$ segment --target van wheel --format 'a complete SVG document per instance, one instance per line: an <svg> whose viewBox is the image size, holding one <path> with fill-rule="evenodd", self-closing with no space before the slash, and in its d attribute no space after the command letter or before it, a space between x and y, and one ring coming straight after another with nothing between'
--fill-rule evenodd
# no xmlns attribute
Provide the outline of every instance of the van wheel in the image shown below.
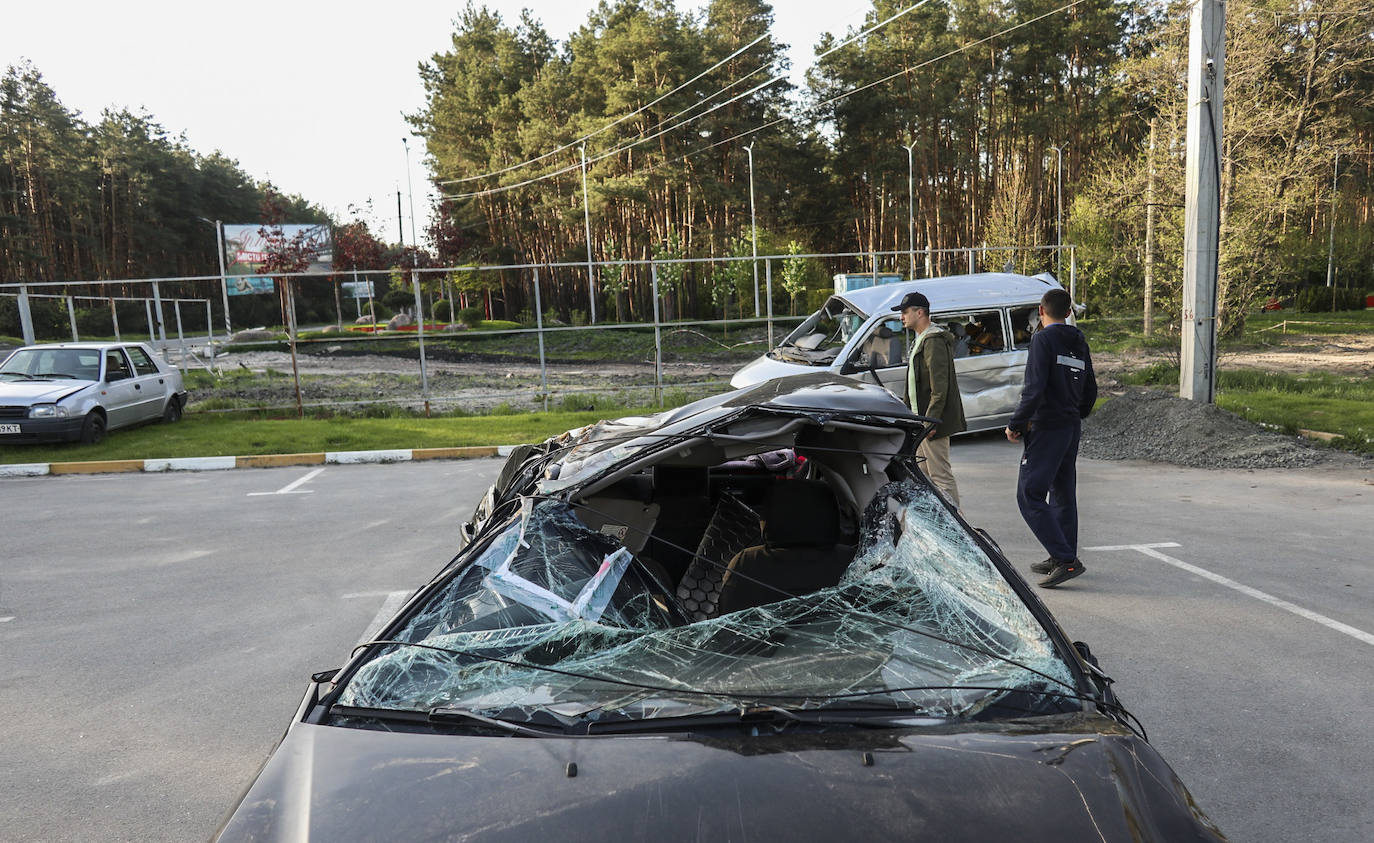
<svg viewBox="0 0 1374 843"><path fill-rule="evenodd" d="M85 444L97 444L105 439L106 431L106 422L103 416L97 412L93 411L86 416L81 429L81 442Z"/></svg>
<svg viewBox="0 0 1374 843"><path fill-rule="evenodd" d="M182 411L180 403L174 396L168 402L164 410L162 417L163 423L174 423L178 421L182 418Z"/></svg>

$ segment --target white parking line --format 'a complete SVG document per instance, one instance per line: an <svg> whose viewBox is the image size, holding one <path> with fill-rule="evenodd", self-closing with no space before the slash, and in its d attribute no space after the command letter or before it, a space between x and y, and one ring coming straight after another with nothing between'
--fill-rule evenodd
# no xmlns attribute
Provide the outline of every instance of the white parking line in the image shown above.
<svg viewBox="0 0 1374 843"><path fill-rule="evenodd" d="M402 605L412 592L403 590L388 592L385 600L357 643L359 645L370 641L382 627L384 623L390 619ZM365 596L359 593L358 595L345 595L345 597L356 596Z"/></svg>
<svg viewBox="0 0 1374 843"><path fill-rule="evenodd" d="M15 616L10 616L6 617L0 617L0 623L7 622L14 620Z"/></svg>
<svg viewBox="0 0 1374 843"><path fill-rule="evenodd" d="M1322 625L1367 644L1374 645L1374 635L1281 599L1262 591L1249 587L1223 576L1159 552L1156 547L1178 547L1178 543L1156 543L1151 544L1106 546L1083 548L1088 551L1134 550L1238 592Z"/></svg>
<svg viewBox="0 0 1374 843"><path fill-rule="evenodd" d="M262 492L246 493L250 496L280 495L283 494L304 494L313 493L313 490L304 490L296 491L298 487L311 480L317 476L325 470L323 467L312 471L303 477L274 492Z"/></svg>

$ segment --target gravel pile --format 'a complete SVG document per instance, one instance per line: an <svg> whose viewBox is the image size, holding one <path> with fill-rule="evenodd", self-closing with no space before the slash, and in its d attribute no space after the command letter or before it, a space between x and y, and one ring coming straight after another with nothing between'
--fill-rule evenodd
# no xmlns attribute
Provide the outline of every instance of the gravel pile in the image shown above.
<svg viewBox="0 0 1374 843"><path fill-rule="evenodd" d="M1330 450L1318 448L1300 438L1267 430L1213 405L1186 400L1158 390L1130 390L1104 403L1084 423L1079 455L1095 459L1156 461L1197 468L1291 468L1311 466L1326 462L1335 455Z"/></svg>

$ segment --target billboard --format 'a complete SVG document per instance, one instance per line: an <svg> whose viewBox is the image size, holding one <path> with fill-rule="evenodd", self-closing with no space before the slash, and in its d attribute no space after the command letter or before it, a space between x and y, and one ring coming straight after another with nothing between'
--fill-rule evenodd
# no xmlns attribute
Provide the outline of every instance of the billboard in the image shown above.
<svg viewBox="0 0 1374 843"><path fill-rule="evenodd" d="M255 224L223 224L223 231L226 254L226 273L230 276L227 291L230 296L274 292L273 279L256 274L268 256L269 244L262 233L265 225ZM332 269L332 247L329 224L281 224L280 229L288 242L300 235L301 241L315 254L306 272L329 273Z"/></svg>

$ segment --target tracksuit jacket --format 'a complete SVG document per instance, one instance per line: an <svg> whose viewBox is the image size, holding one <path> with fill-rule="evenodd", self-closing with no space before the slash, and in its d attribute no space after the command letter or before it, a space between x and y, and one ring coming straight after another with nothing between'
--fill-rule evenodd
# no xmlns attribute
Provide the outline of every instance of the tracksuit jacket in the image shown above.
<svg viewBox="0 0 1374 843"><path fill-rule="evenodd" d="M1013 431L1023 433L1030 428L1039 429L1066 427L1076 423L1090 414L1097 397L1097 387L1087 340L1078 327L1056 322L1035 333L1031 341L1021 399L1007 426Z"/></svg>

